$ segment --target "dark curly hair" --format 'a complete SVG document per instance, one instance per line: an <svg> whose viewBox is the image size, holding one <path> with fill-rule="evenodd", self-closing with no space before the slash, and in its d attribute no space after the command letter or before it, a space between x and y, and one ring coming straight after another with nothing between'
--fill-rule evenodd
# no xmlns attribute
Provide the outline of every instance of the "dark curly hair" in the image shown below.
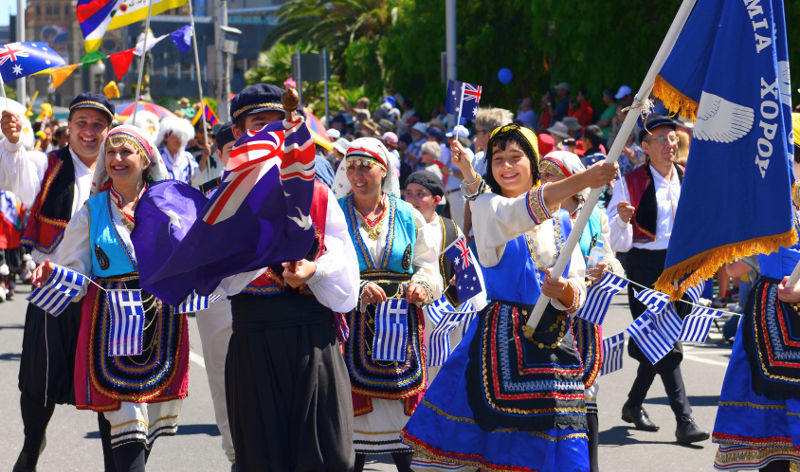
<svg viewBox="0 0 800 472"><path fill-rule="evenodd" d="M487 169L483 179L493 193L502 194L502 190L493 175L492 168L493 150L495 146L504 151L510 142L516 142L520 147L528 158L530 163L531 172L533 179L533 185L537 184L540 180L538 157L538 153L534 151L531 143L523 134L518 126L505 125L489 139L486 154Z"/></svg>

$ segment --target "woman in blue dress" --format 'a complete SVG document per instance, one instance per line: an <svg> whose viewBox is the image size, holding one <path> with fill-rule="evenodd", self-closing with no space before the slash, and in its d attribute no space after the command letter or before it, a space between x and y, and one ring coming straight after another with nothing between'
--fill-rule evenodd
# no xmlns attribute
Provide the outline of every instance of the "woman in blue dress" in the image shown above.
<svg viewBox="0 0 800 472"><path fill-rule="evenodd" d="M789 472L791 462L800 463L800 342L800 286L787 286L788 276L800 260L800 243L788 248L782 248L776 253L758 256L761 276L751 290L736 337L721 392L712 441L718 444L714 467L721 470L758 469L765 472ZM794 142L795 176L800 172L800 115L792 114L795 121ZM795 180L793 196L795 230L800 232L800 181Z"/></svg>
<svg viewBox="0 0 800 472"><path fill-rule="evenodd" d="M560 202L587 187L601 186L612 179L617 165L603 163L556 183L540 185L536 136L529 129L509 124L491 132L486 159L490 166L482 180L473 170L460 146L454 144L450 153L465 176L462 190L471 203L475 242L490 304L481 312L434 381L403 432L403 438L417 453L445 463L476 467L486 471L589 471L586 428L586 412L581 360L570 331L570 316L580 308L585 298L583 257L578 247L571 253L569 265L563 274L553 275L551 269L571 227L567 213L557 213ZM525 326L529 315L540 295L552 298L535 330Z"/></svg>

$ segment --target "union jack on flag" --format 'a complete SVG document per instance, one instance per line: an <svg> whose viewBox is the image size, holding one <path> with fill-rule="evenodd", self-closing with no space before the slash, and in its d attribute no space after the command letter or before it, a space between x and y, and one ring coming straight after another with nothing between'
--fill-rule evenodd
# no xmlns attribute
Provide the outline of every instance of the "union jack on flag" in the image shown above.
<svg viewBox="0 0 800 472"><path fill-rule="evenodd" d="M65 65L64 60L52 49L46 43L40 42L16 42L0 46L0 74L3 82L9 82L35 73L49 68L58 67Z"/></svg>
<svg viewBox="0 0 800 472"><path fill-rule="evenodd" d="M478 271L470 249L466 242L465 237L460 237L444 250L443 254L450 259L453 263L456 284L459 300L467 300L479 293L483 291L482 279Z"/></svg>
<svg viewBox="0 0 800 472"><path fill-rule="evenodd" d="M449 80L448 85L446 107L446 112L472 118L476 116L478 107L482 93L482 86L454 80Z"/></svg>

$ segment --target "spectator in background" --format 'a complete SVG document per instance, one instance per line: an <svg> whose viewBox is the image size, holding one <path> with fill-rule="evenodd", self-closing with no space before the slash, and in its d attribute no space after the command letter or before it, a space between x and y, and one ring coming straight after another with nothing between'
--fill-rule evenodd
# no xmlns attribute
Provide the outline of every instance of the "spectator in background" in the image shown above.
<svg viewBox="0 0 800 472"><path fill-rule="evenodd" d="M359 98L357 102L355 107L351 106L346 100L343 96L339 96L339 102L341 103L344 110L357 118L358 121L361 121L372 118L369 109L369 100L367 97L363 97Z"/></svg>
<svg viewBox="0 0 800 472"><path fill-rule="evenodd" d="M413 153L415 157L413 160L412 165L416 168L419 164L420 153L422 145L426 142L427 132L427 126L421 122L417 122L412 126L410 133L412 139L412 143L408 147L409 152Z"/></svg>
<svg viewBox="0 0 800 472"><path fill-rule="evenodd" d="M191 184L192 175L198 170L198 164L194 157L185 149L195 134L194 128L188 120L172 116L165 116L160 123L156 142L170 178Z"/></svg>
<svg viewBox="0 0 800 472"><path fill-rule="evenodd" d="M516 121L522 125L533 130L536 126L538 122L538 117L533 108L531 97L524 97L521 101L517 112Z"/></svg>
<svg viewBox="0 0 800 472"><path fill-rule="evenodd" d="M638 167L644 162L646 157L644 152L640 145L635 142L634 134L631 134L628 138L625 145L622 150L618 161L620 173L623 176Z"/></svg>
<svg viewBox="0 0 800 472"><path fill-rule="evenodd" d="M535 130L538 133L545 132L547 128L551 126L554 123L553 116L555 112L553 106L556 100L551 91L547 91L541 98L541 107L542 111L540 115L538 123Z"/></svg>
<svg viewBox="0 0 800 472"><path fill-rule="evenodd" d="M54 134L54 142L57 150L66 147L68 143L69 139L69 132L67 126L59 126L56 130Z"/></svg>
<svg viewBox="0 0 800 472"><path fill-rule="evenodd" d="M569 106L569 98L570 88L569 84L565 82L562 82L556 85L555 90L557 97L557 102L552 119L552 121L561 121L564 117L568 116Z"/></svg>
<svg viewBox="0 0 800 472"><path fill-rule="evenodd" d="M350 146L350 142L345 138L339 138L332 144L333 150L328 154L327 158L335 172L346 154L347 150Z"/></svg>
<svg viewBox="0 0 800 472"><path fill-rule="evenodd" d="M427 134L427 140L437 143L440 147L440 153L437 159L441 164L445 165L449 160L449 149L445 140L445 134L443 130L436 126L431 122L428 127Z"/></svg>
<svg viewBox="0 0 800 472"><path fill-rule="evenodd" d="M596 124L603 130L603 142L607 143L612 127L612 121L616 113L616 103L614 99L614 92L611 88L603 90L602 97L603 101L606 107L601 114L600 118Z"/></svg>
<svg viewBox="0 0 800 472"><path fill-rule="evenodd" d="M400 120L398 124L398 131L401 135L404 132L406 132L415 124L412 119L416 116L416 111L414 107L414 103L412 99L404 96L401 100L401 104L402 114Z"/></svg>
<svg viewBox="0 0 800 472"><path fill-rule="evenodd" d="M437 176L440 180L444 181L444 176L442 170L442 165L438 160L441 154L441 147L434 141L428 141L422 144L420 153L421 161L421 169L428 171Z"/></svg>
<svg viewBox="0 0 800 472"><path fill-rule="evenodd" d="M581 88L578 92L576 99L569 102L569 106L568 115L571 117L576 117L582 128L584 128L590 125L594 122L594 111L588 98L586 88Z"/></svg>
<svg viewBox="0 0 800 472"><path fill-rule="evenodd" d="M601 147L603 142L602 131L597 125L590 125L585 128L584 133L583 145L586 150L584 156L580 158L582 163L586 168L599 161L605 159L606 155L604 151Z"/></svg>
<svg viewBox="0 0 800 472"><path fill-rule="evenodd" d="M625 107L630 106L633 101L633 93L631 88L626 85L621 85L618 90L614 97L617 100Z"/></svg>
<svg viewBox="0 0 800 472"><path fill-rule="evenodd" d="M576 117L566 116L560 121L567 126L569 137L574 138L580 138L581 133L583 128Z"/></svg>
<svg viewBox="0 0 800 472"><path fill-rule="evenodd" d="M676 156L675 161L678 165L685 167L688 159L690 143L691 138L689 134L683 130L677 129L676 134L678 137L678 148L676 152Z"/></svg>
<svg viewBox="0 0 800 472"><path fill-rule="evenodd" d="M448 147L446 157L443 152L439 159L443 163L442 172L446 176L445 183L445 195L447 200L450 205L450 217L459 227L463 227L465 211L466 201L462 194L460 187L462 183L463 175L458 167L454 164L450 158L449 146L452 146L453 141L458 141L464 149L465 154L465 158L472 162L474 161L474 155L470 148L469 131L463 126L459 125L446 133Z"/></svg>

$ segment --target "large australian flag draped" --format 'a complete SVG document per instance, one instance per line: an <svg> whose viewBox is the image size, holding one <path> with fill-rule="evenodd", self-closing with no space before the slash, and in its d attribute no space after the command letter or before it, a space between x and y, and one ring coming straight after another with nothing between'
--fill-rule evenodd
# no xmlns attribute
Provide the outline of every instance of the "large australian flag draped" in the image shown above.
<svg viewBox="0 0 800 472"><path fill-rule="evenodd" d="M309 213L313 197L315 147L303 119L294 122L284 121L273 123L257 132L250 132L238 139L232 151L226 172L217 191L207 203L200 192L186 185L173 181L166 181L152 185L141 198L135 214L137 224L132 236L139 264L141 287L171 305L179 305L194 289L199 295L208 296L225 277L286 261L298 260L307 256L314 239L314 230Z"/></svg>
<svg viewBox="0 0 800 472"><path fill-rule="evenodd" d="M778 247L791 245L798 238L793 229L791 196L793 148L791 144L791 90L783 0L698 0L693 12L659 74L653 92L670 110L695 121L689 156L664 271L654 287L676 297L690 287L712 276L721 265L743 256L776 251ZM719 211L721 201L732 211Z"/></svg>

